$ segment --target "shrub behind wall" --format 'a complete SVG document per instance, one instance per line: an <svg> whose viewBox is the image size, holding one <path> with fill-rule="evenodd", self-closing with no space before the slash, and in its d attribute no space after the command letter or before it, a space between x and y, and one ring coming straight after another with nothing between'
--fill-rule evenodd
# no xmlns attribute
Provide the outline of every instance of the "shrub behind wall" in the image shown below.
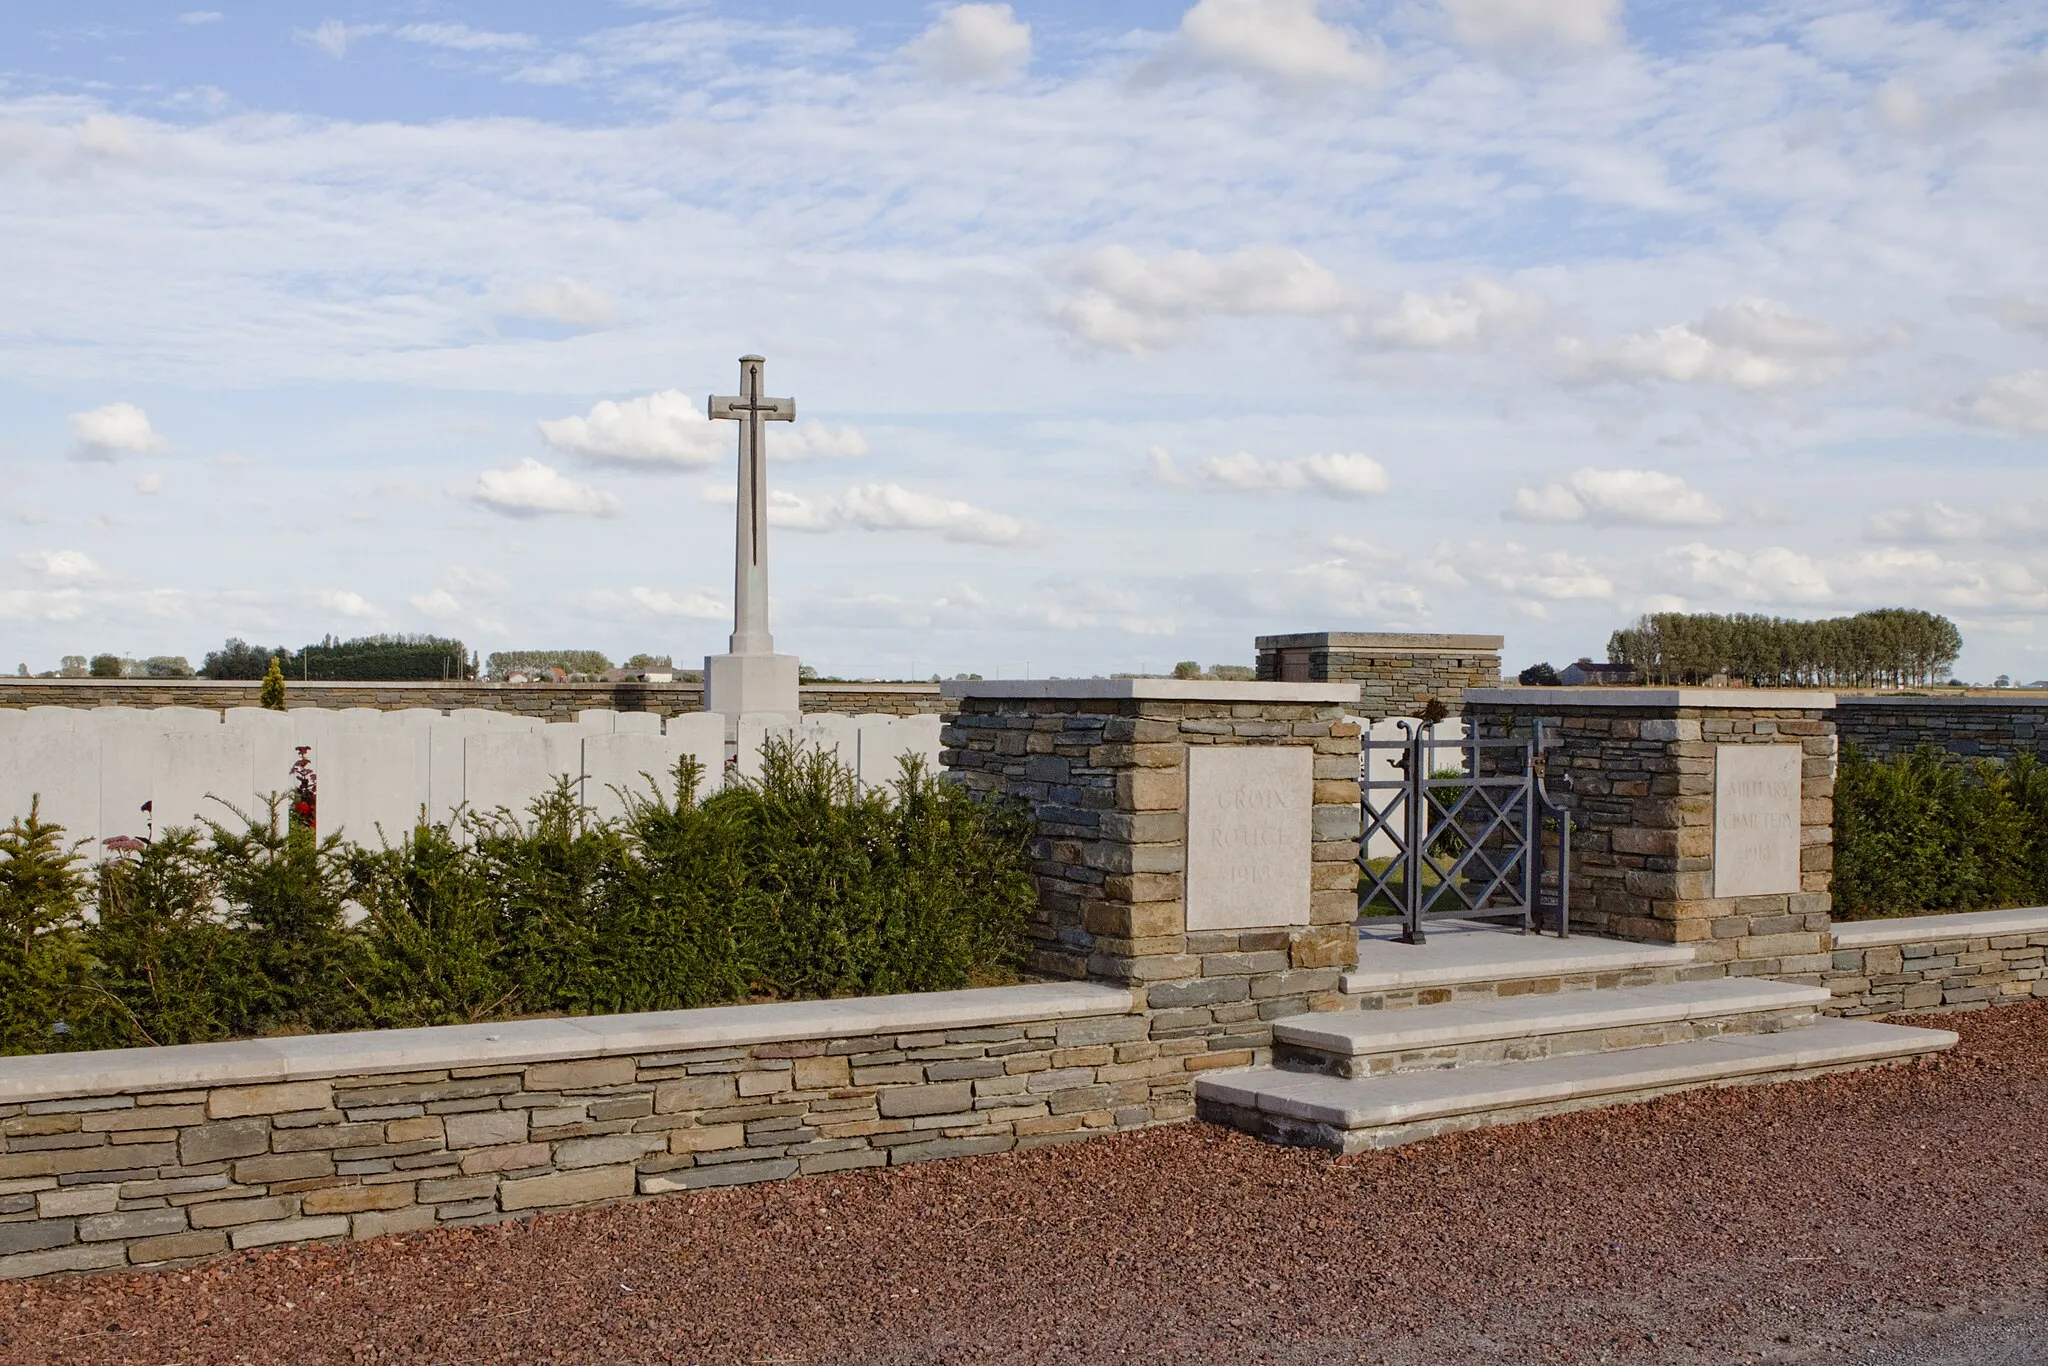
<svg viewBox="0 0 2048 1366"><path fill-rule="evenodd" d="M1930 748L1887 759L1873 759L1846 745L1835 786L1834 916L1849 919L2048 904L2048 770L2027 754L2009 761L1967 760Z"/></svg>
<svg viewBox="0 0 2048 1366"><path fill-rule="evenodd" d="M563 785L526 812L471 813L454 827L426 824L376 848L315 837L276 808L200 831L174 831L87 874L34 812L0 836L0 1052L180 1043L289 1032L434 1025L523 1015L676 1009L730 1002L950 989L1013 978L1024 918L1036 896L1025 851L1030 825L1016 809L978 801L910 764L888 793L862 791L835 757L771 743L759 784L733 783L702 803L631 794L624 819L594 821ZM677 770L677 792L694 793L698 771L687 758ZM348 901L369 913L357 926L343 924Z"/></svg>

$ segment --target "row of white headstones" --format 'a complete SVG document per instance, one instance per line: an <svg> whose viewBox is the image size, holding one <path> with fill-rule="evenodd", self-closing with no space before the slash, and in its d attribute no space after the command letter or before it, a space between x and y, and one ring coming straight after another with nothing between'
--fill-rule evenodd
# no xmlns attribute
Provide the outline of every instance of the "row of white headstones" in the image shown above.
<svg viewBox="0 0 2048 1366"><path fill-rule="evenodd" d="M260 817L270 793L289 794L298 747L305 746L318 782L318 829L369 846L400 839L418 820L449 821L460 808L518 813L565 777L583 804L601 818L622 815L627 792L649 795L651 784L673 801L676 761L690 755L701 765L700 799L731 775L758 779L763 746L774 735L832 752L868 787L883 787L900 773L899 755L916 755L932 773L939 769L940 717L809 714L792 726L783 716L742 716L729 746L726 717L706 712L664 718L651 713L582 710L574 722L552 723L491 710L227 709L36 708L0 711L0 823L25 814L39 798L41 819L65 826L68 840L86 840L97 858L107 838L199 824L204 818L237 825L232 808Z"/></svg>

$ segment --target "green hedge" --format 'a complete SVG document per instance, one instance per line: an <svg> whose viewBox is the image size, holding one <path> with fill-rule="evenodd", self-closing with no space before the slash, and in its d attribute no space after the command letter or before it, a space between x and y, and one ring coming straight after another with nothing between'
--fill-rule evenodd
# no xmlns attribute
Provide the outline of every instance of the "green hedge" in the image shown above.
<svg viewBox="0 0 2048 1366"><path fill-rule="evenodd" d="M2006 762L1963 759L1933 748L1882 760L1869 758L1845 746L1835 789L1834 915L1838 920L2048 904L2048 769L2027 754Z"/></svg>
<svg viewBox="0 0 2048 1366"><path fill-rule="evenodd" d="M518 1016L673 1009L732 1002L942 990L1015 979L1024 919L1036 899L1026 849L1030 824L1017 808L978 801L909 763L889 793L864 792L833 756L771 744L760 783L732 783L701 804L628 794L629 812L617 822L596 821L563 785L520 817L503 810L416 829L394 847L361 848L290 825L278 805L256 818L164 833L142 850L107 860L93 874L34 809L0 835L0 1053L165 1044L298 1032L431 1025ZM686 758L676 772L680 792L693 793L699 771ZM354 927L344 925L345 901L369 913Z"/></svg>

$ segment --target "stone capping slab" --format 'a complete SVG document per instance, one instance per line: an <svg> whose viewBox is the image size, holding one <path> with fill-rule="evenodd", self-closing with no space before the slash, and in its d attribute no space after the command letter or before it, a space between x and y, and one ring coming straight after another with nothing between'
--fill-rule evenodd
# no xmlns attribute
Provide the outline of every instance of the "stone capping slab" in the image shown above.
<svg viewBox="0 0 2048 1366"><path fill-rule="evenodd" d="M1309 632L1256 637L1257 650L1297 649L1325 647L1338 649L1398 653L1440 653L1451 654L1498 653L1504 644L1504 637L1495 635L1412 633Z"/></svg>
<svg viewBox="0 0 2048 1366"><path fill-rule="evenodd" d="M305 1080L466 1067L759 1045L768 1043L973 1028L1132 1013L1138 1006L1130 989L1090 983L1046 983L941 992L735 1006L619 1015L534 1020L0 1058L0 1103Z"/></svg>
<svg viewBox="0 0 2048 1366"><path fill-rule="evenodd" d="M2033 710L2048 709L2048 696L2034 693L2007 696L1920 694L1852 694L1839 696L1837 706L1872 706L1910 708L1919 707L1969 707L2008 710Z"/></svg>
<svg viewBox="0 0 2048 1366"><path fill-rule="evenodd" d="M2048 906L1880 919L1871 921L1839 922L1832 926L1834 947L1840 951L1923 941L1935 941L2048 931Z"/></svg>
<svg viewBox="0 0 2048 1366"><path fill-rule="evenodd" d="M1140 679L957 680L942 682L941 695L950 698L981 698L1111 700L1147 700L1238 703L1356 704L1360 699L1360 687L1357 683Z"/></svg>
<svg viewBox="0 0 2048 1366"><path fill-rule="evenodd" d="M1597 707L1638 709L1701 708L1713 709L1830 710L1838 704L1833 692L1797 689L1695 688L1630 687L1607 685L1588 687L1510 687L1466 689L1463 697L1467 705L1508 705L1542 707Z"/></svg>
<svg viewBox="0 0 2048 1366"><path fill-rule="evenodd" d="M1692 983L1505 998L1481 1003L1432 1005L1403 1010L1327 1012L1290 1017L1274 1022L1275 1040L1333 1055L1351 1056L1506 1039L1543 1037L1575 1032L1826 1006L1833 998L1827 988L1756 978L1715 978Z"/></svg>
<svg viewBox="0 0 2048 1366"><path fill-rule="evenodd" d="M1500 930L1461 927L1458 921L1429 926L1427 943L1418 947L1370 934L1361 937L1358 968L1344 974L1341 990L1352 995L1415 988L1689 965L1696 953L1691 945L1658 945L1579 935L1563 940L1547 935L1522 935Z"/></svg>
<svg viewBox="0 0 2048 1366"><path fill-rule="evenodd" d="M1348 1130L1603 1095L1705 1084L1748 1076L1900 1058L1951 1048L1959 1039L1955 1033L1862 1021L1826 1020L1810 1026L1761 1035L1725 1035L1706 1040L1491 1065L1348 1079L1262 1068L1205 1076L1197 1081L1197 1097Z"/></svg>

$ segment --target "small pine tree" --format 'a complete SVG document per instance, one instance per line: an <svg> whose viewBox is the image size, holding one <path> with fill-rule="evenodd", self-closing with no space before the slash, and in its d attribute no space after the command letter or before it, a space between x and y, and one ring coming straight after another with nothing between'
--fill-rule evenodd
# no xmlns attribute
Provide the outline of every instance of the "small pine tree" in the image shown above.
<svg viewBox="0 0 2048 1366"><path fill-rule="evenodd" d="M284 711L286 707L285 682L278 659L272 656L260 689L259 700L261 707L271 710Z"/></svg>

